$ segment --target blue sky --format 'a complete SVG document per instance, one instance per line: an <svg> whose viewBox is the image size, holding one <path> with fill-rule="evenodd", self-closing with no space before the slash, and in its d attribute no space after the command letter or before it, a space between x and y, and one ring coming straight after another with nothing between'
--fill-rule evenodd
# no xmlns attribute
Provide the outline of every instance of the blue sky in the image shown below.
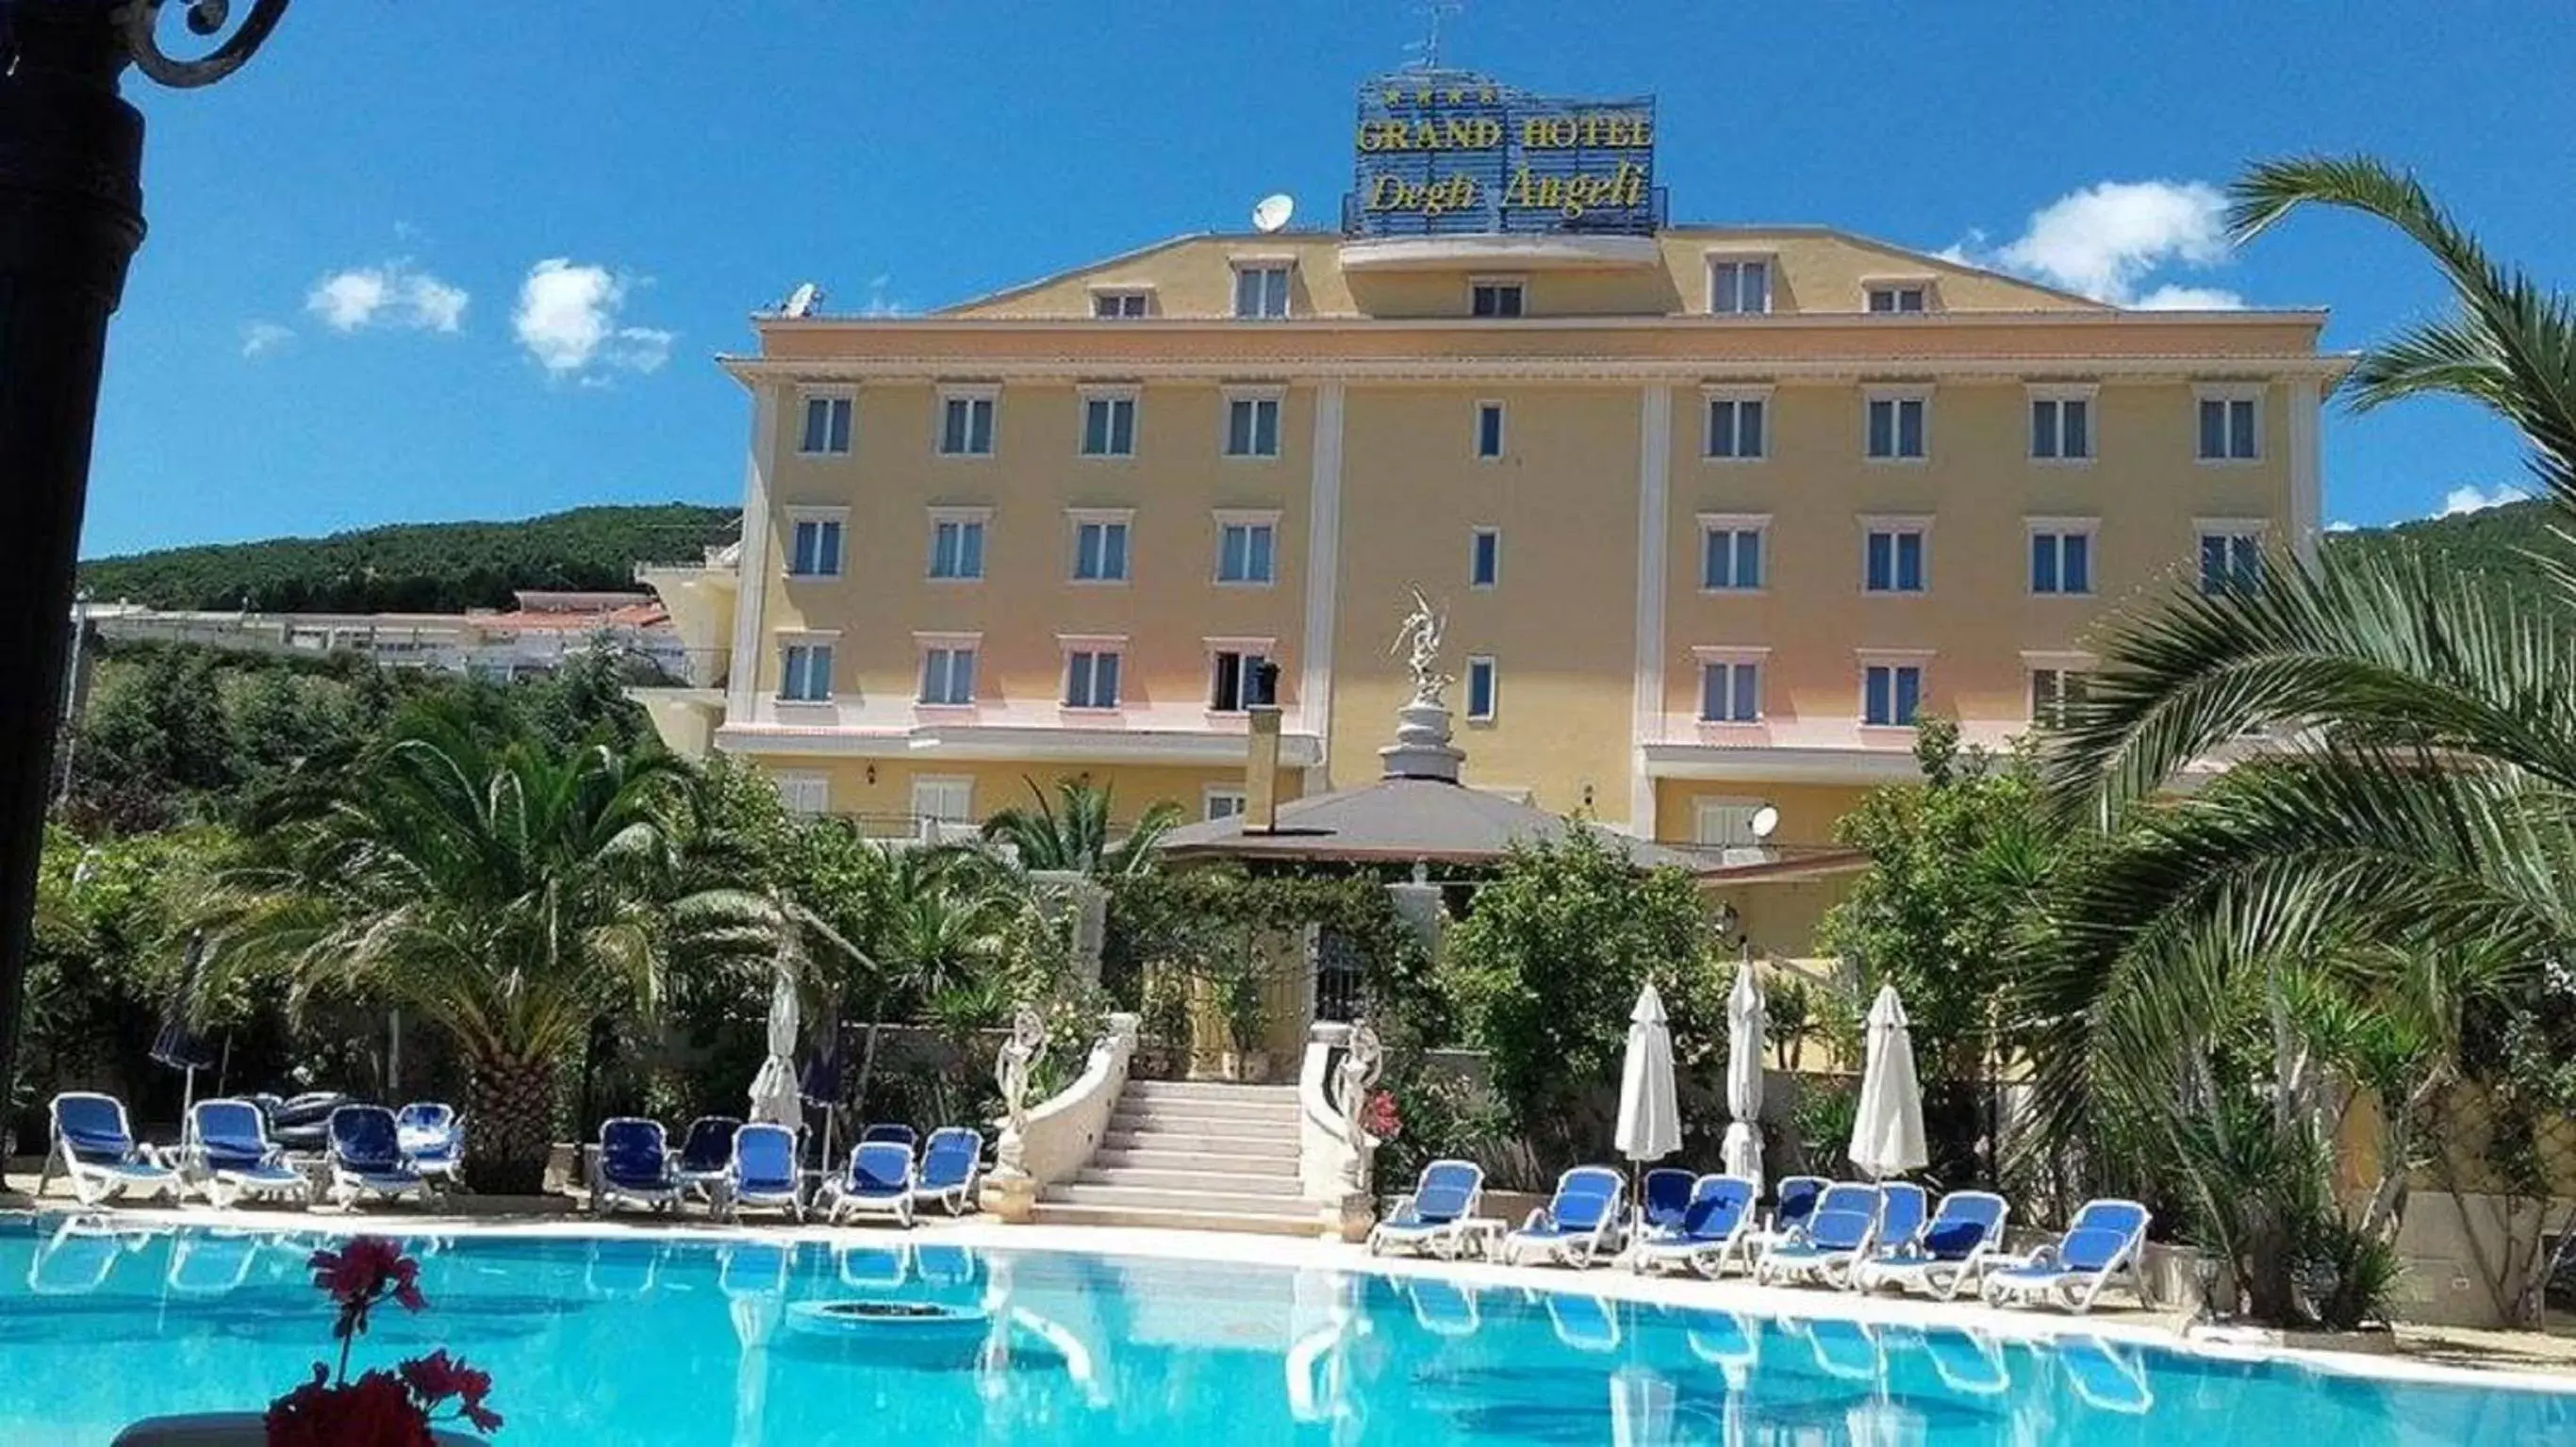
<svg viewBox="0 0 2576 1447"><path fill-rule="evenodd" d="M386 521L510 517L592 502L738 499L747 407L712 356L748 345L747 313L813 278L835 310L927 308L1184 231L1238 227L1254 198L1283 189L1324 222L1349 181L1348 131L1356 82L1405 61L1423 20L1409 3L894 4L886 0L574 0L509 6L340 0L298 6L253 66L212 90L172 95L129 81L153 128L146 179L152 229L113 331L84 553L339 529ZM2563 84L2564 5L1867 5L1548 4L1476 0L1448 23L1445 59L1544 92L1660 97L1660 174L1677 220L1825 222L1930 251L1948 247L2135 299L2175 287L2336 310L2329 345L2352 347L2443 304L2429 268L2358 220L2305 218L2235 257L2214 251L2206 194L2254 156L2362 148L2414 167L2499 250L2563 285L2576 224L2576 89ZM2420 404L2327 424L2327 517L2366 524L2425 514L2520 482L2515 439L2467 408Z"/></svg>

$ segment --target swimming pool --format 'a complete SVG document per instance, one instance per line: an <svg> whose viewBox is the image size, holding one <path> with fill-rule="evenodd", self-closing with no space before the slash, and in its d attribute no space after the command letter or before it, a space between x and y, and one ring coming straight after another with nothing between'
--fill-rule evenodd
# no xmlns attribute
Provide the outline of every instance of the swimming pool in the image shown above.
<svg viewBox="0 0 2576 1447"><path fill-rule="evenodd" d="M445 1344L493 1371L506 1444L758 1447L979 1443L1618 1444L1622 1447L1822 1447L1826 1444L2250 1444L2302 1440L2328 1447L2470 1443L2507 1447L2576 1441L2576 1396L2499 1388L2393 1382L2079 1340L2043 1347L1946 1329L1875 1327L1824 1318L1787 1321L1405 1277L1058 1252L982 1251L887 1233L839 1249L813 1242L485 1237L413 1242L431 1311L383 1314L359 1359L377 1363ZM303 1266L318 1238L191 1231L57 1237L25 1220L0 1226L0 1443L104 1447L124 1422L155 1413L256 1408L323 1354L329 1317ZM889 1360L882 1349L795 1330L791 1304L857 1296L989 1310L992 1325L956 1362Z"/></svg>

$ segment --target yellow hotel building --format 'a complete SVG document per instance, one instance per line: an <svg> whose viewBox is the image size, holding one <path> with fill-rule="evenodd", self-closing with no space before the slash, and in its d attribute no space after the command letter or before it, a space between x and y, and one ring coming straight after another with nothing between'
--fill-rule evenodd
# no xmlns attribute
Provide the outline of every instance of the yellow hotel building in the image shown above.
<svg viewBox="0 0 2576 1447"><path fill-rule="evenodd" d="M2320 398L2345 362L2319 352L2322 311L2131 311L1821 226L1662 225L1659 211L1628 230L1374 227L1183 236L919 317L760 316L757 351L723 362L751 398L741 545L704 567L643 571L691 642L717 658L702 687L645 693L667 739L751 758L802 808L877 819L975 821L1026 796L1022 780L1080 772L1114 787L1123 814L1169 798L1195 818L1241 807L1246 659L1277 663L1289 794L1370 782L1408 682L1387 644L1415 586L1444 610L1466 781L1661 841L1747 849L1755 807L1777 808L1770 858L1793 864L1871 787L1913 777L1911 718L1938 711L1987 744L2021 733L2087 667L2087 631L2125 598L2179 576L2216 580L2266 546L2310 550L2318 539ZM1758 929L1763 947L1803 955L1818 898Z"/></svg>

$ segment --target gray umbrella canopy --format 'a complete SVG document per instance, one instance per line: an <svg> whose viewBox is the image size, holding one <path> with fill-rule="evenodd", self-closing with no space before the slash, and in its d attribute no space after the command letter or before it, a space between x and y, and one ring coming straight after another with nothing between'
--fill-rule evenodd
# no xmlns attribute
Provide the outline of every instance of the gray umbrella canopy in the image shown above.
<svg viewBox="0 0 2576 1447"><path fill-rule="evenodd" d="M1227 857L1384 862L1484 863L1500 859L1516 844L1552 843L1580 830L1620 851L1640 868L1674 867L1696 874L1708 868L1706 860L1446 779L1402 776L1383 778L1369 785L1307 797L1280 805L1276 828L1268 833L1246 832L1244 818L1236 816L1183 826L1164 835L1157 845L1168 858Z"/></svg>
<svg viewBox="0 0 2576 1447"><path fill-rule="evenodd" d="M802 1110L793 1055L799 1031L799 1006L793 977L782 965L776 973L768 1022L768 1053L750 1088L749 1120L796 1126L802 1124Z"/></svg>

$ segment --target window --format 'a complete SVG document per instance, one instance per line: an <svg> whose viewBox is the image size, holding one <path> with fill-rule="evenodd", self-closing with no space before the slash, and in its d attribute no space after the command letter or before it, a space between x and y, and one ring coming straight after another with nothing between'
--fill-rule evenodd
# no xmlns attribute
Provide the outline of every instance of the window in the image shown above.
<svg viewBox="0 0 2576 1447"><path fill-rule="evenodd" d="M1864 591L1872 593L1919 593L1926 590L1926 557L1927 531L1921 524L1875 524L1865 534Z"/></svg>
<svg viewBox="0 0 2576 1447"><path fill-rule="evenodd" d="M1203 790L1203 816L1208 822L1238 817L1247 811L1247 798L1244 789L1210 786Z"/></svg>
<svg viewBox="0 0 2576 1447"><path fill-rule="evenodd" d="M918 701L924 705L963 706L974 703L974 680L977 649L966 645L942 645L925 648Z"/></svg>
<svg viewBox="0 0 2576 1447"><path fill-rule="evenodd" d="M2090 569L2090 531L2053 525L2034 529L2030 534L2030 562L2029 591L2036 595L2085 595L2093 591Z"/></svg>
<svg viewBox="0 0 2576 1447"><path fill-rule="evenodd" d="M911 788L911 811L916 818L947 823L964 824L972 821L972 779L956 777L922 776L914 778Z"/></svg>
<svg viewBox="0 0 2576 1447"><path fill-rule="evenodd" d="M782 772L773 777L782 803L789 813L802 816L816 816L827 812L829 795L828 776L809 772Z"/></svg>
<svg viewBox="0 0 2576 1447"><path fill-rule="evenodd" d="M2258 580L2260 571L2260 541L2258 533L2248 530L2214 530L2206 527L2199 533L2199 587L2204 594L2213 595L2235 588L2250 587Z"/></svg>
<svg viewBox="0 0 2576 1447"><path fill-rule="evenodd" d="M1873 460L1920 460L1927 456L1926 437L1928 397L1886 395L1869 397L1866 406L1866 455Z"/></svg>
<svg viewBox="0 0 2576 1447"><path fill-rule="evenodd" d="M1471 284L1471 315L1481 318L1515 318L1523 315L1524 291L1522 283L1515 281L1476 281Z"/></svg>
<svg viewBox="0 0 2576 1447"><path fill-rule="evenodd" d="M1234 317L1245 319L1286 317L1289 311L1290 266L1284 263L1240 265L1235 269Z"/></svg>
<svg viewBox="0 0 2576 1447"><path fill-rule="evenodd" d="M1229 399L1225 454L1230 457L1276 458L1279 454L1280 400L1277 396L1242 396Z"/></svg>
<svg viewBox="0 0 2576 1447"><path fill-rule="evenodd" d="M1704 455L1714 459L1751 460L1765 457L1767 400L1761 396L1713 395L1708 400Z"/></svg>
<svg viewBox="0 0 2576 1447"><path fill-rule="evenodd" d="M1083 400L1083 429L1080 447L1081 455L1089 457L1130 457L1134 455L1136 411L1136 398L1128 395L1093 395Z"/></svg>
<svg viewBox="0 0 2576 1447"><path fill-rule="evenodd" d="M1235 520L1229 521L1220 519L1217 582L1234 584L1270 584L1273 580L1275 524L1268 521Z"/></svg>
<svg viewBox="0 0 2576 1447"><path fill-rule="evenodd" d="M1866 287L1866 304L1868 312L1877 314L1922 313L1927 310L1928 286L1916 284L1876 284Z"/></svg>
<svg viewBox="0 0 2576 1447"><path fill-rule="evenodd" d="M2030 716L2033 723L2048 728L2063 727L2070 709L2081 704L2084 699L2087 679L2083 672L2055 667L2035 667L2030 670Z"/></svg>
<svg viewBox="0 0 2576 1447"><path fill-rule="evenodd" d="M1732 850L1760 850L1764 843L1754 830L1754 820L1763 807L1759 802L1703 799L1695 805L1694 842L1700 845Z"/></svg>
<svg viewBox="0 0 2576 1447"><path fill-rule="evenodd" d="M1150 293L1142 290L1102 291L1093 293L1093 316L1097 319L1130 319L1146 317L1150 310Z"/></svg>
<svg viewBox="0 0 2576 1447"><path fill-rule="evenodd" d="M2198 458L2203 461L2246 461L2260 458L2258 428L2259 410L2256 396L2233 394L2229 395L2202 395L2198 401Z"/></svg>
<svg viewBox="0 0 2576 1447"><path fill-rule="evenodd" d="M827 701L832 697L833 645L821 642L796 642L784 644L782 651L782 672L779 696L783 700L804 702Z"/></svg>
<svg viewBox="0 0 2576 1447"><path fill-rule="evenodd" d="M789 574L800 577L838 577L842 571L844 522L837 517L796 517L792 523Z"/></svg>
<svg viewBox="0 0 2576 1447"><path fill-rule="evenodd" d="M1239 712L1257 703L1276 702L1261 696L1259 671L1268 660L1263 649L1239 643L1215 650L1211 655L1211 683L1209 707L1214 712Z"/></svg>
<svg viewBox="0 0 2576 1447"><path fill-rule="evenodd" d="M1496 662L1491 656L1473 656L1467 660L1467 719L1472 722L1490 722L1496 714L1498 685Z"/></svg>
<svg viewBox="0 0 2576 1447"><path fill-rule="evenodd" d="M1064 705L1069 708L1114 709L1119 706L1122 653L1109 649L1079 648L1068 652Z"/></svg>
<svg viewBox="0 0 2576 1447"><path fill-rule="evenodd" d="M988 394L946 396L943 400L943 417L939 445L940 454L950 456L989 456L993 453L996 397Z"/></svg>
<svg viewBox="0 0 2576 1447"><path fill-rule="evenodd" d="M933 517L929 578L949 580L976 580L984 577L984 550L986 523L981 517Z"/></svg>
<svg viewBox="0 0 2576 1447"><path fill-rule="evenodd" d="M806 398L799 452L809 455L847 454L850 450L853 399L847 396L812 396Z"/></svg>
<svg viewBox="0 0 2576 1447"><path fill-rule="evenodd" d="M1504 408L1501 402L1479 402L1476 407L1475 456L1481 459L1493 459L1501 457L1504 451Z"/></svg>
<svg viewBox="0 0 2576 1447"><path fill-rule="evenodd" d="M1766 520L1702 518L1701 588L1713 591L1754 591L1764 587L1763 545Z"/></svg>
<svg viewBox="0 0 2576 1447"><path fill-rule="evenodd" d="M2030 456L2035 460L2066 461L2091 460L2093 453L2090 420L2090 398L2075 396L2039 396L2031 398Z"/></svg>
<svg viewBox="0 0 2576 1447"><path fill-rule="evenodd" d="M1498 528L1480 527L1471 530L1469 585L1474 588L1492 588L1498 583L1500 536Z"/></svg>
<svg viewBox="0 0 2576 1447"><path fill-rule="evenodd" d="M1087 582L1125 582L1128 578L1129 524L1123 520L1085 519L1076 521L1073 579Z"/></svg>
<svg viewBox="0 0 2576 1447"><path fill-rule="evenodd" d="M1709 264L1711 314L1761 314L1770 311L1769 261L1760 259L1712 259Z"/></svg>
<svg viewBox="0 0 2576 1447"><path fill-rule="evenodd" d="M1863 695L1863 723L1870 726L1911 727L1916 721L1921 689L1921 667L1913 664L1871 664L1864 668Z"/></svg>
<svg viewBox="0 0 2576 1447"><path fill-rule="evenodd" d="M1760 666L1756 661L1717 659L1702 660L1700 718L1704 722L1749 723L1761 718Z"/></svg>

